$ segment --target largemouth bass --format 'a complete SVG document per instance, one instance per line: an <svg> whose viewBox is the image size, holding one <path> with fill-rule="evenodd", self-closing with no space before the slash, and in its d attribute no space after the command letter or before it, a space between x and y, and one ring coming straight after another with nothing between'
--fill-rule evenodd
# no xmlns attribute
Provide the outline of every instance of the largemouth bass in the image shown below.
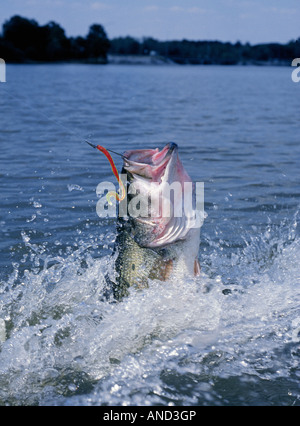
<svg viewBox="0 0 300 426"><path fill-rule="evenodd" d="M183 166L178 155L178 146L172 142L162 149L125 151L122 175L127 175L127 197L124 202L127 215L118 218L115 252L116 260L115 265L116 275L112 286L114 298L120 300L128 295L131 286L140 289L148 287L150 280L166 281L170 279L181 279L200 275L200 267L198 256L200 241L200 225L196 223L193 202L195 205L195 186ZM186 197L192 197L192 203L186 203ZM124 204L118 208L124 211Z"/></svg>

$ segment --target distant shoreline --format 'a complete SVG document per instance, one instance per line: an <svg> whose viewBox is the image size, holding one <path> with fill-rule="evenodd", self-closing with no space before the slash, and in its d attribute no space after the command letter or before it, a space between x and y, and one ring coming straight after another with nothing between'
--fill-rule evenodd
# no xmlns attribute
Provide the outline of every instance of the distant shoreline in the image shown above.
<svg viewBox="0 0 300 426"><path fill-rule="evenodd" d="M57 23L52 21L41 27L38 22L21 16L15 15L3 24L3 28L0 32L0 57L7 63L27 63L31 64L52 63L94 64L101 65L107 64L116 65L139 65L143 66L154 65L218 65L231 66L235 65L268 66L290 66L293 60L300 57L300 39L291 41L286 44L272 43L253 45L249 43L199 40L194 41L185 39L181 40L160 41L150 37L138 39L128 36L109 39L104 28L101 24L91 24L87 36L67 37L64 29Z"/></svg>
<svg viewBox="0 0 300 426"><path fill-rule="evenodd" d="M210 64L193 64L187 61L187 63L178 63L166 57L158 55L148 56L150 55L113 55L109 54L107 64L124 65L168 65L183 66L187 65L198 66L210 66L214 65L216 66L221 65L212 63ZM236 64L226 65L222 64L221 66L247 66L251 65L254 66L290 66L292 62L286 61L252 61L244 61Z"/></svg>
<svg viewBox="0 0 300 426"><path fill-rule="evenodd" d="M233 66L252 66L263 67L267 66L274 67L282 67L291 66L291 62L287 61L248 61L244 61L234 64L219 64L215 63L193 64L188 62L186 63L178 63L166 57L158 55L117 55L109 54L106 61L102 58L75 60L47 61L29 61L19 62L7 61L7 64L18 65L50 65L67 64L90 65L125 65L132 66L130 65L149 66L160 66L162 65L175 66L179 67L188 65L193 66L226 66L224 67Z"/></svg>

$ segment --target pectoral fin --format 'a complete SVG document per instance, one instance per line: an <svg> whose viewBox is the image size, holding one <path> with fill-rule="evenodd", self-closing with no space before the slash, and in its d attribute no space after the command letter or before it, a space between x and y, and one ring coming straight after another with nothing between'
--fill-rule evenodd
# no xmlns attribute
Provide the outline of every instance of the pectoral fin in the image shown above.
<svg viewBox="0 0 300 426"><path fill-rule="evenodd" d="M201 274L201 267L200 263L198 259L195 259L194 266L194 275L195 277L199 277Z"/></svg>
<svg viewBox="0 0 300 426"><path fill-rule="evenodd" d="M170 260L158 262L151 272L150 276L148 277L151 279L157 279L161 281L166 281L170 278L173 271L173 261L171 258Z"/></svg>

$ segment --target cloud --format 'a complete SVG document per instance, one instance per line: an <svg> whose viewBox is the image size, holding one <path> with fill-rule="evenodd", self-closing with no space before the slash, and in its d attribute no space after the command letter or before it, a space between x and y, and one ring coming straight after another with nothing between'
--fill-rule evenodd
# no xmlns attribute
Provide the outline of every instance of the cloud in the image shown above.
<svg viewBox="0 0 300 426"><path fill-rule="evenodd" d="M98 2L94 2L90 4L90 8L93 10L102 11L106 10L110 10L111 8L111 6L105 3Z"/></svg>
<svg viewBox="0 0 300 426"><path fill-rule="evenodd" d="M43 4L55 6L64 6L65 4L63 0L44 0L43 3ZM41 5L41 1L39 0L26 0L25 3L25 5L32 6L39 6Z"/></svg>
<svg viewBox="0 0 300 426"><path fill-rule="evenodd" d="M147 6L143 9L147 12L154 12L159 10L159 6L155 5L151 5Z"/></svg>
<svg viewBox="0 0 300 426"><path fill-rule="evenodd" d="M172 12L183 12L186 10L182 7L178 6L174 6L172 7L171 7L168 9Z"/></svg>
<svg viewBox="0 0 300 426"><path fill-rule="evenodd" d="M209 11L206 9L205 9L197 7L190 7L192 8L188 8L187 11L188 13L197 14L197 13L200 14L205 14Z"/></svg>
<svg viewBox="0 0 300 426"><path fill-rule="evenodd" d="M203 14L207 13L207 10L199 7L186 7L174 6L169 8L169 11L177 13L181 13L198 14Z"/></svg>
<svg viewBox="0 0 300 426"><path fill-rule="evenodd" d="M272 7L271 6L270 11L277 14L288 15L293 15L298 13L298 10L294 8L282 8Z"/></svg>

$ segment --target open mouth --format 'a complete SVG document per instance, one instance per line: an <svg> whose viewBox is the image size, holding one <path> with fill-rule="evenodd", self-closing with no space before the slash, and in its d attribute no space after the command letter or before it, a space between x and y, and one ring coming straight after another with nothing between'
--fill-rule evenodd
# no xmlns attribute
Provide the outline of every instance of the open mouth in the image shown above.
<svg viewBox="0 0 300 426"><path fill-rule="evenodd" d="M154 150L137 150L129 151L125 152L124 157L124 167L126 171L134 175L138 175L148 179L157 180L162 177L167 166L169 162L172 157L173 152L178 150L178 146L174 143L169 143L160 151L158 148Z"/></svg>

